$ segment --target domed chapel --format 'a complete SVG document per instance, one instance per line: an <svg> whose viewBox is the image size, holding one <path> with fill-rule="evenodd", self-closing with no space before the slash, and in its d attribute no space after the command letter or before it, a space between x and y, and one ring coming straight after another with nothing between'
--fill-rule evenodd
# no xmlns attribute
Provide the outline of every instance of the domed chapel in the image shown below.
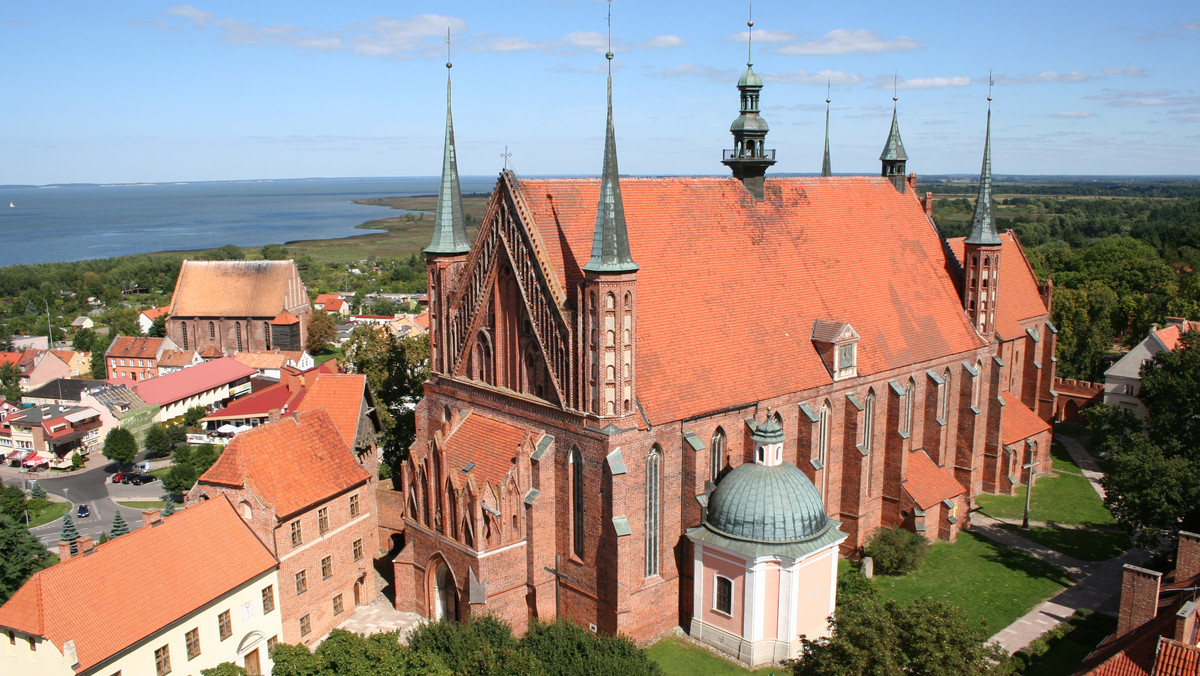
<svg viewBox="0 0 1200 676"><path fill-rule="evenodd" d="M401 471L379 497L381 529L395 539L395 607L436 619L496 614L522 632L530 621L568 618L592 629L648 641L677 627L751 664L794 656L799 634L820 635L833 605L837 555L856 556L871 533L882 526L910 529L930 539L954 540L980 493L1010 493L1027 478L1021 466L1036 460L1039 473L1049 472L1056 330L1049 321L1052 285L1038 280L1013 232L997 232L992 200L989 108L979 189L970 235L947 240L933 222L931 194L919 195L900 134L898 109L886 129L879 176L834 176L831 169L827 122L822 176L770 177L776 154L759 107L764 83L749 64L739 83L732 147L719 156L732 176L620 177L609 75L607 125L598 178L529 179L502 170L474 241L467 237L460 195L448 82L443 169L433 238L426 252L430 305L431 375L416 411L416 439Z"/></svg>

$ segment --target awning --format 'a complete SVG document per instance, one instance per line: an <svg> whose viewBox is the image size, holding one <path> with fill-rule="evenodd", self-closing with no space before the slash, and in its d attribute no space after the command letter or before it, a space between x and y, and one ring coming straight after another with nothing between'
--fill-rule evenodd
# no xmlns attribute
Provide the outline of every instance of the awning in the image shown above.
<svg viewBox="0 0 1200 676"><path fill-rule="evenodd" d="M36 466L37 464L47 463L51 460L39 454L35 453L23 462L23 466L28 467Z"/></svg>
<svg viewBox="0 0 1200 676"><path fill-rule="evenodd" d="M226 423L217 428L216 432L223 434L232 434L236 432L237 428L235 425Z"/></svg>
<svg viewBox="0 0 1200 676"><path fill-rule="evenodd" d="M35 452L29 449L23 449L15 451L7 458L11 461L23 461Z"/></svg>

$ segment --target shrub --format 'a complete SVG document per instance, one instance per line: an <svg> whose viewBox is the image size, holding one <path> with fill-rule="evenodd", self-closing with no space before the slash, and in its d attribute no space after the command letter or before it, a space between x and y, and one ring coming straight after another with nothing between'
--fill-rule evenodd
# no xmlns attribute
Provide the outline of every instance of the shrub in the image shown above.
<svg viewBox="0 0 1200 676"><path fill-rule="evenodd" d="M864 549L866 555L872 557L875 571L886 575L902 575L918 568L928 553L929 545L924 537L916 533L899 528L878 529L870 538Z"/></svg>
<svg viewBox="0 0 1200 676"><path fill-rule="evenodd" d="M47 499L47 493L44 487L38 482L34 482L30 492L30 497L34 499Z"/></svg>

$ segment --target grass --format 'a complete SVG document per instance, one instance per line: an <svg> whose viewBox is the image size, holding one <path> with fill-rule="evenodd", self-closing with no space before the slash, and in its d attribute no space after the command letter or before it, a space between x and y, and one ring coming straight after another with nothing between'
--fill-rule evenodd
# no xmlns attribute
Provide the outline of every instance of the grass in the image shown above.
<svg viewBox="0 0 1200 676"><path fill-rule="evenodd" d="M59 519L70 510L72 504L65 502L54 502L47 500L32 499L27 502L27 506L29 519L29 527L34 527L43 525Z"/></svg>
<svg viewBox="0 0 1200 676"><path fill-rule="evenodd" d="M747 675L764 676L771 674L786 675L790 671L779 666L761 668L753 671L746 669L731 661L718 656L707 649L696 645L676 636L668 636L649 647L646 652L650 658L657 662L667 676L743 676Z"/></svg>
<svg viewBox="0 0 1200 676"><path fill-rule="evenodd" d="M145 501L120 501L118 504L125 507L136 509L160 509L166 506L164 501L147 500Z"/></svg>
<svg viewBox="0 0 1200 676"><path fill-rule="evenodd" d="M1030 520L1091 527L1115 525L1115 521L1104 505L1099 496L1059 444L1055 443L1052 449L1054 469L1050 475L1036 478L1030 511ZM1026 486L1017 486L1016 494L1011 496L982 494L977 497L977 503L984 514L1001 520L1021 520L1024 513Z"/></svg>
<svg viewBox="0 0 1200 676"><path fill-rule="evenodd" d="M343 349L339 346L337 347L329 345L312 355L316 365L319 365L327 361L334 359L341 359L344 355Z"/></svg>
<svg viewBox="0 0 1200 676"><path fill-rule="evenodd" d="M876 576L875 581L884 599L894 599L903 604L923 599L946 602L961 607L971 619L983 618L992 633L1003 629L1043 600L1052 596L1069 585L1070 581L1061 569L1018 551L992 542L969 532L960 532L956 543L937 542L932 545L928 557L918 570L901 577Z"/></svg>
<svg viewBox="0 0 1200 676"><path fill-rule="evenodd" d="M1119 555L1132 546L1130 539L1127 535L1116 530L1104 528L1068 528L1056 524L1034 525L1027 531L1014 524L1000 524L1007 530L1068 556L1087 561L1104 561Z"/></svg>
<svg viewBox="0 0 1200 676"><path fill-rule="evenodd" d="M1079 610L1067 621L1059 625L1034 641L1029 647L1020 651L1013 656L1014 673L1053 676L1066 676L1075 672L1084 658L1107 636L1116 630L1116 622L1113 618L1086 610Z"/></svg>
<svg viewBox="0 0 1200 676"><path fill-rule="evenodd" d="M148 473L158 478L160 482L169 474L171 467L169 466L164 467L152 470Z"/></svg>

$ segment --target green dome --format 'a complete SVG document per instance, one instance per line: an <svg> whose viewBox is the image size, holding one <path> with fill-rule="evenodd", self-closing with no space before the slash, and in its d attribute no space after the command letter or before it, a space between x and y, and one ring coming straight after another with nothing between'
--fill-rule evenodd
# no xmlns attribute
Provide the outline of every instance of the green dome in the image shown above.
<svg viewBox="0 0 1200 676"><path fill-rule="evenodd" d="M752 69L752 64L747 64L748 66L747 71L743 74L738 83L737 87L755 86L759 87L763 86L763 80Z"/></svg>
<svg viewBox="0 0 1200 676"><path fill-rule="evenodd" d="M764 543L791 543L812 540L825 534L836 526L825 512L822 499L812 482L794 465L787 462L770 467L753 463L741 464L722 479L708 499L708 515L704 527L713 532L733 539Z"/></svg>

